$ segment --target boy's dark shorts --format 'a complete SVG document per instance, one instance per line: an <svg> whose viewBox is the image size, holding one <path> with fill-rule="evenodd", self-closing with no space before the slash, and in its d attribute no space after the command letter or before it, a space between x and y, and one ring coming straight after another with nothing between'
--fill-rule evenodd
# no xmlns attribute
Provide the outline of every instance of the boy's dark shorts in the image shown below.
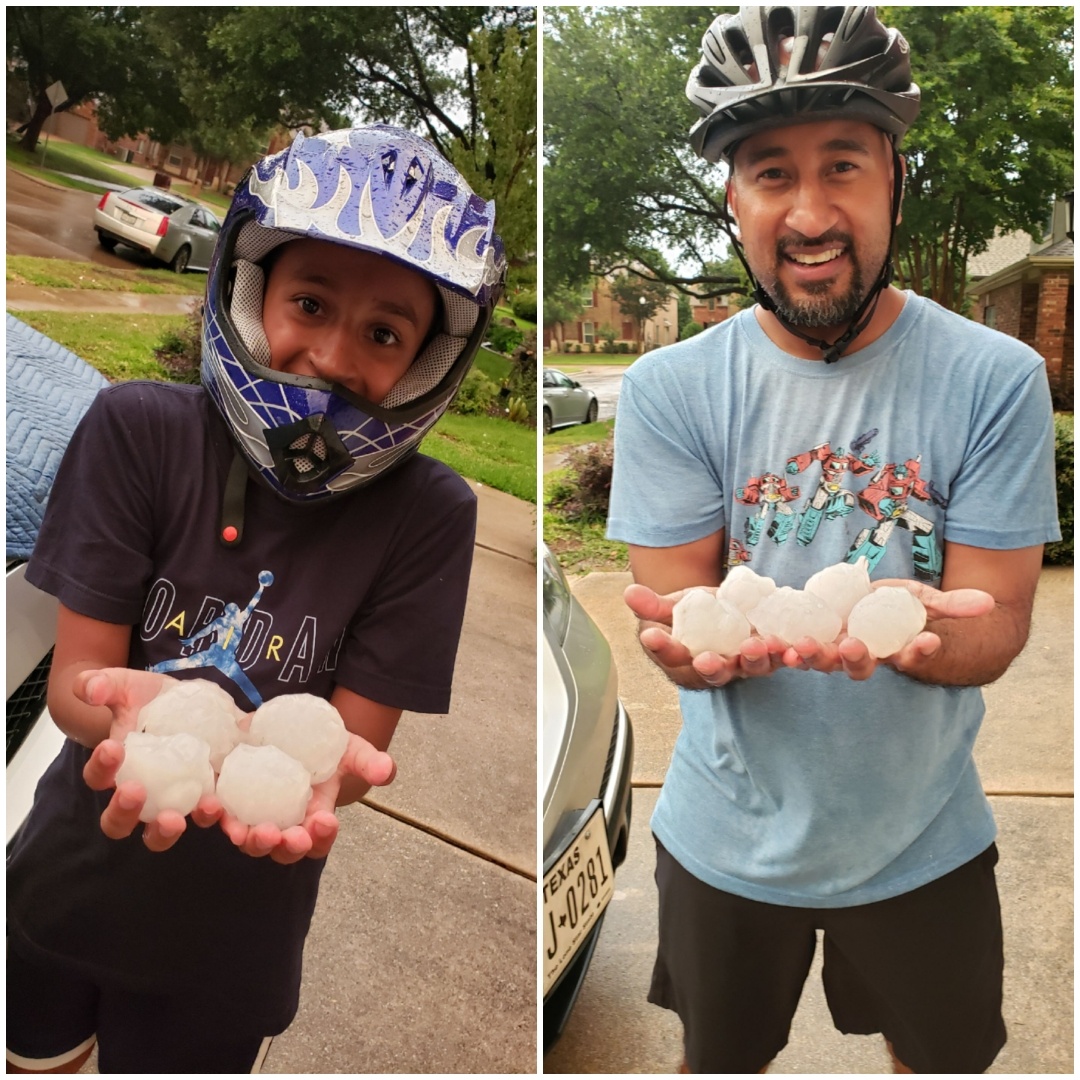
<svg viewBox="0 0 1080 1080"><path fill-rule="evenodd" d="M7 956L7 1061L33 1071L45 1071L73 1060L98 1042L98 1073L250 1074L264 1051L264 1031L246 1029L242 1019L217 1005L200 1001L196 995L156 996L95 984L59 966L48 965L23 955L9 938Z"/></svg>
<svg viewBox="0 0 1080 1080"><path fill-rule="evenodd" d="M983 1073L1007 1041L1001 1010L1003 963L1001 920L994 870L998 855L995 844L958 869L916 890L876 903L841 909L792 908L748 900L714 889L687 872L658 842L656 879L660 894L659 945L648 1001L677 1012L684 1024L686 1061L692 1073L757 1073L783 1049L815 949L817 928L824 931L823 984L834 1024L844 1034L884 1034L901 1062L917 1073Z"/></svg>

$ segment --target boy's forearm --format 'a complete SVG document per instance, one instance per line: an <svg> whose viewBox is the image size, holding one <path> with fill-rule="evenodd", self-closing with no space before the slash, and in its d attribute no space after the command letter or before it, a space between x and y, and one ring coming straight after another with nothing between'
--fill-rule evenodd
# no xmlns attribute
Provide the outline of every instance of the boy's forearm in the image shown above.
<svg viewBox="0 0 1080 1080"><path fill-rule="evenodd" d="M113 719L111 710L103 706L90 706L78 699L72 690L76 677L84 671L100 668L100 663L90 660L79 660L58 670L54 665L50 675L47 697L47 703L50 715L57 726L65 735L81 745L92 748L108 737Z"/></svg>

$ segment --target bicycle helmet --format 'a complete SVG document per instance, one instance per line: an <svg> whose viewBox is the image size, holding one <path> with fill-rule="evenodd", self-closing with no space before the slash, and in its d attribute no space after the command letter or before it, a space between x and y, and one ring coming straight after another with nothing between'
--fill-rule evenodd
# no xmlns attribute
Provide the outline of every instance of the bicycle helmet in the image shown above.
<svg viewBox="0 0 1080 1080"><path fill-rule="evenodd" d="M225 220L209 272L203 327L201 377L251 471L284 499L309 503L339 496L379 478L410 455L449 405L483 340L504 280L506 263L501 241L494 233L494 204L475 195L459 173L424 140L396 126L376 125L306 137L298 134L289 148L256 164L240 182ZM380 254L430 279L442 303L435 329L405 374L382 401L368 401L337 383L271 370L269 345L262 328L264 270L259 264L276 246L303 236ZM225 501L238 501L241 525L245 470L234 465ZM239 543L235 527L222 542Z"/></svg>
<svg viewBox="0 0 1080 1080"><path fill-rule="evenodd" d="M731 157L735 145L750 134L804 120L859 119L882 129L897 143L918 116L921 91L911 80L909 46L900 31L882 26L873 7L861 6L742 6L738 15L719 15L702 38L703 60L690 76L685 93L703 115L691 130L691 143L698 154L712 162Z"/></svg>
<svg viewBox="0 0 1080 1080"><path fill-rule="evenodd" d="M723 226L754 288L752 297L793 335L820 349L826 363L835 362L872 320L879 297L893 279L891 254L903 191L903 172L896 147L920 112L920 90L911 80L909 46L898 30L882 26L873 7L742 6L738 15L720 15L702 38L703 58L688 80L686 94L704 115L689 132L694 151L710 162L731 161L738 143L753 134L802 122L844 119L867 122L885 132L891 140L894 178L888 253L877 277L855 311L845 332L832 342L809 335L786 319L750 269L738 238L732 233L725 201Z"/></svg>

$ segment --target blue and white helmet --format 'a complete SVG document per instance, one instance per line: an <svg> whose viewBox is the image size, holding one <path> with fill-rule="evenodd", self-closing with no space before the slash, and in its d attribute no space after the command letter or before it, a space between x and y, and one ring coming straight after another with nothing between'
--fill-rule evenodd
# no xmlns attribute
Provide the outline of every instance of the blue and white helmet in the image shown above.
<svg viewBox="0 0 1080 1080"><path fill-rule="evenodd" d="M475 195L459 173L425 141L401 128L378 125L295 139L289 148L256 164L237 187L209 271L203 328L202 380L253 470L274 490L289 500L311 502L341 495L370 482L407 457L446 409L472 362L500 296L505 273L504 247L494 232L494 204ZM436 329L408 370L381 402L368 401L335 382L273 371L261 317L265 282L260 260L280 244L299 237L319 239L383 255L431 279L442 301Z"/></svg>

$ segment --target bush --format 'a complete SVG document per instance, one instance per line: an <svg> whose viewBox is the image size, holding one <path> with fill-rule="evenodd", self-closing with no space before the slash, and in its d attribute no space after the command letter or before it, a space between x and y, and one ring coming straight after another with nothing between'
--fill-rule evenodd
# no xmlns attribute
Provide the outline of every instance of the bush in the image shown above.
<svg viewBox="0 0 1080 1080"><path fill-rule="evenodd" d="M537 295L535 291L524 291L512 298L510 306L517 318L533 323L537 323Z"/></svg>
<svg viewBox="0 0 1080 1080"><path fill-rule="evenodd" d="M200 369L201 363L203 305L201 301L178 330L167 330L154 350L155 357L174 382L196 384L200 383Z"/></svg>
<svg viewBox="0 0 1080 1080"><path fill-rule="evenodd" d="M616 352L621 355L629 354L630 350L629 343L625 341L621 341L617 343Z"/></svg>
<svg viewBox="0 0 1080 1080"><path fill-rule="evenodd" d="M510 353L520 345L524 338L523 332L516 327L494 324L489 327L488 338L494 350L505 355Z"/></svg>
<svg viewBox="0 0 1080 1080"><path fill-rule="evenodd" d="M450 411L466 416L487 415L499 397L499 389L496 383L481 371L474 367L467 374L450 406Z"/></svg>
<svg viewBox="0 0 1080 1080"><path fill-rule="evenodd" d="M693 336L701 332L704 328L701 323L691 320L680 328L679 340L684 340Z"/></svg>
<svg viewBox="0 0 1080 1080"><path fill-rule="evenodd" d="M567 460L570 476L556 487L548 504L567 520L584 522L603 521L607 519L612 475L614 435L609 435L604 442L590 445L571 451Z"/></svg>
<svg viewBox="0 0 1080 1080"><path fill-rule="evenodd" d="M510 419L527 424L535 424L537 385L536 333L530 330L522 343L514 352L510 371L504 381L500 392L503 397L521 401L525 407L525 412L522 417L520 409L510 411ZM505 405L510 409L510 400Z"/></svg>
<svg viewBox="0 0 1080 1080"><path fill-rule="evenodd" d="M1073 564L1074 450L1074 419L1072 413L1058 413L1054 416L1058 511L1062 540L1045 545L1044 562L1050 564Z"/></svg>

